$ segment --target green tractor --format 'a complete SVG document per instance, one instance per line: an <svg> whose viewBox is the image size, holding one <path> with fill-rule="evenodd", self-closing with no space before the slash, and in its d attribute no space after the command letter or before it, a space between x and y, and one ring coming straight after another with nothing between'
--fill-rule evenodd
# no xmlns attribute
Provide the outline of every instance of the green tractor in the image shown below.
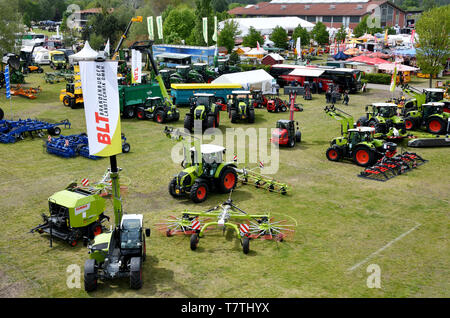
<svg viewBox="0 0 450 318"><path fill-rule="evenodd" d="M184 121L184 128L191 132L195 131L194 130L195 122L200 121L202 126L202 132L209 128L215 128L219 127L220 115L220 108L215 104L216 99L214 94L202 93L196 93L190 99L190 110L186 115Z"/></svg>
<svg viewBox="0 0 450 318"><path fill-rule="evenodd" d="M37 232L41 234L46 233L50 235L50 243L54 237L67 242L72 246L76 246L79 241L83 240L86 244L89 239L91 239L103 232L104 229L102 223L110 218L103 214L105 210L105 199L100 194L101 191L97 188L85 187L81 184L71 183L65 190L55 193L48 199L50 215L41 214L44 222L31 230L31 233Z"/></svg>
<svg viewBox="0 0 450 318"><path fill-rule="evenodd" d="M366 115L360 118L357 122L357 127L366 126L371 127L375 129L375 137L383 137L389 139L401 139L407 136L407 132L405 127L405 123L402 117L397 115L397 105L393 103L373 103L365 107Z"/></svg>
<svg viewBox="0 0 450 318"><path fill-rule="evenodd" d="M341 122L341 137L337 137L332 140L329 147L326 152L327 159L331 161L339 161L343 159L349 159L356 163L357 165L365 167L373 165L378 159L382 157L384 141L374 138L375 128L362 126L354 128L354 121L352 116L332 106L328 106L324 109L327 115Z"/></svg>
<svg viewBox="0 0 450 318"><path fill-rule="evenodd" d="M215 79L217 78L218 74L211 68L209 68L207 63L194 63L193 65L193 69L198 72L206 83L210 83Z"/></svg>
<svg viewBox="0 0 450 318"><path fill-rule="evenodd" d="M175 198L180 198L188 195L191 200L196 203L204 202L207 198L210 192L218 191L222 193L229 193L236 187L238 180L238 176L236 170L236 165L233 163L223 162L223 157L226 148L211 144L205 144L201 145L198 139L193 136L193 142L187 142L183 136L191 136L172 128L166 127L164 132L168 137L179 141L183 141L184 147L184 160L182 163L183 170L175 176L170 182L168 188L170 195Z"/></svg>
<svg viewBox="0 0 450 318"><path fill-rule="evenodd" d="M229 59L225 58L227 59L218 59L217 64L219 76L224 74L240 72L242 71L240 67L239 66L230 64Z"/></svg>
<svg viewBox="0 0 450 318"><path fill-rule="evenodd" d="M176 72L170 75L170 83L203 83L205 82L202 75L198 72L197 71L192 69L189 65L180 65L176 66Z"/></svg>
<svg viewBox="0 0 450 318"><path fill-rule="evenodd" d="M3 56L2 61L3 65L9 65L10 81L11 84L21 84L25 83L25 77L23 71L23 67L20 60L20 56L16 54L12 53L8 53Z"/></svg>
<svg viewBox="0 0 450 318"><path fill-rule="evenodd" d="M236 123L240 120L244 120L250 123L255 123L255 112L253 104L250 98L252 93L249 91L232 91L232 94L229 96L228 101L227 110L232 123Z"/></svg>
<svg viewBox="0 0 450 318"><path fill-rule="evenodd" d="M420 105L417 110L410 111L406 113L405 117L405 121L406 129L411 130L418 128L425 128L429 133L436 134L445 134L447 131L447 123L450 117L450 113L444 112L445 103L440 102L431 102Z"/></svg>
<svg viewBox="0 0 450 318"><path fill-rule="evenodd" d="M443 102L445 105L444 111L450 112L450 101L445 98L445 90L442 88L424 88L422 91L407 84L401 86L403 92L411 97L416 100L416 108L420 108L423 104L433 102ZM409 110L406 106L404 110Z"/></svg>
<svg viewBox="0 0 450 318"><path fill-rule="evenodd" d="M175 108L174 110L170 109L167 105L163 103L162 97L148 97L145 102L144 106L137 107L137 118L142 120L146 119L153 120L161 124L170 121L178 121L180 115L179 110Z"/></svg>

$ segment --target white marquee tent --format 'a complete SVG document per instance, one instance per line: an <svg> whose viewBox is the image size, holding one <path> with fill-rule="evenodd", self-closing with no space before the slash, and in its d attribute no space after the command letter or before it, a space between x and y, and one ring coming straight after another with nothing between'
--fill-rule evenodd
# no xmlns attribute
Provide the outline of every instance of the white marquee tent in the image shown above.
<svg viewBox="0 0 450 318"><path fill-rule="evenodd" d="M244 90L249 90L255 89L262 90L263 93L273 93L273 86L275 83L275 79L269 74L264 70L260 69L251 71L234 73L225 74L212 81L212 83L219 84L225 83L226 84L241 84Z"/></svg>
<svg viewBox="0 0 450 318"><path fill-rule="evenodd" d="M99 53L91 48L88 42L89 41L86 41L84 46L82 50L81 49L78 53L71 55L70 55L69 59L71 63L80 61L91 60L96 59L99 54Z"/></svg>

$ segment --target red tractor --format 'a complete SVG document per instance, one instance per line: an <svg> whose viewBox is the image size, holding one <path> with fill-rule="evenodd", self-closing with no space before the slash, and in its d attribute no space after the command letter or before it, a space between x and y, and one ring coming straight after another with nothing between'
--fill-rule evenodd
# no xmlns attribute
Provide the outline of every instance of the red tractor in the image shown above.
<svg viewBox="0 0 450 318"><path fill-rule="evenodd" d="M261 90L253 90L251 91L252 95L252 99L253 107L256 108L266 108L268 101L264 94L263 94Z"/></svg>
<svg viewBox="0 0 450 318"><path fill-rule="evenodd" d="M288 110L289 106L288 102L282 100L278 97L274 97L267 100L267 111L270 112L285 112ZM302 105L300 104L294 104L294 111L303 111Z"/></svg>
<svg viewBox="0 0 450 318"><path fill-rule="evenodd" d="M292 148L297 143L301 142L301 133L298 126L298 122L294 122L295 101L297 94L302 92L302 87L291 87L287 86L283 89L285 90L285 94L289 94L290 98L290 116L289 120L278 120L276 125L276 129L272 133L271 142L280 146L287 146Z"/></svg>

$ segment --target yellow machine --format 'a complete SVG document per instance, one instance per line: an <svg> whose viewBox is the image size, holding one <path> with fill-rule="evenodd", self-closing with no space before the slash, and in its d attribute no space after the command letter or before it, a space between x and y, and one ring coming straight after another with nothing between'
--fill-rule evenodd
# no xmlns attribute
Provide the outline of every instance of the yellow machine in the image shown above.
<svg viewBox="0 0 450 318"><path fill-rule="evenodd" d="M55 50L56 51L51 51L49 52L50 62L50 67L56 70L59 69L64 68L66 64L66 58L64 52Z"/></svg>

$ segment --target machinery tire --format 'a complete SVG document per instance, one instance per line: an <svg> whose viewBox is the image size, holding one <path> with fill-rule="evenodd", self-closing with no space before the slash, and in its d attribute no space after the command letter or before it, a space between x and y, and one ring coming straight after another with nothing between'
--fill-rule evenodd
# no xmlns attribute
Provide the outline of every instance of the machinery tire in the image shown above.
<svg viewBox="0 0 450 318"><path fill-rule="evenodd" d="M287 107L283 105L281 108L281 112L286 112L287 111Z"/></svg>
<svg viewBox="0 0 450 318"><path fill-rule="evenodd" d="M75 109L76 107L76 102L75 98L73 98L69 97L69 105L71 109Z"/></svg>
<svg viewBox="0 0 450 318"><path fill-rule="evenodd" d="M331 161L339 161L341 156L339 150L334 147L331 147L327 149L326 154L327 159Z"/></svg>
<svg viewBox="0 0 450 318"><path fill-rule="evenodd" d="M194 251L197 249L199 241L199 237L197 233L195 233L191 235L190 240L190 248L193 252Z"/></svg>
<svg viewBox="0 0 450 318"><path fill-rule="evenodd" d="M48 132L50 135L57 136L61 134L61 128L57 127L54 127L50 129L49 128Z"/></svg>
<svg viewBox="0 0 450 318"><path fill-rule="evenodd" d="M237 114L236 110L232 109L231 111L230 109L230 115L231 123L236 123L238 120L239 115Z"/></svg>
<svg viewBox="0 0 450 318"><path fill-rule="evenodd" d="M367 118L364 116L363 116L359 118L356 125L358 126L356 127L366 126L367 124Z"/></svg>
<svg viewBox="0 0 450 318"><path fill-rule="evenodd" d="M367 122L367 126L370 127L376 128L376 126L378 122L376 119L372 119Z"/></svg>
<svg viewBox="0 0 450 318"><path fill-rule="evenodd" d="M295 138L296 142L300 143L301 141L301 133L298 129L295 133Z"/></svg>
<svg viewBox="0 0 450 318"><path fill-rule="evenodd" d="M160 110L158 111L157 111L154 117L155 121L161 124L163 124L165 122L166 118L166 113L165 115L164 111Z"/></svg>
<svg viewBox="0 0 450 318"><path fill-rule="evenodd" d="M434 134L445 134L447 126L447 125L444 120L439 117L434 116L434 117L429 118L426 123L426 128L429 133Z"/></svg>
<svg viewBox="0 0 450 318"><path fill-rule="evenodd" d="M295 142L295 137L291 138L287 145L288 145L289 148L291 148L295 147L296 141Z"/></svg>
<svg viewBox="0 0 450 318"><path fill-rule="evenodd" d="M126 118L130 119L135 117L136 116L136 112L134 106L129 106L125 107L123 114L125 118Z"/></svg>
<svg viewBox="0 0 450 318"><path fill-rule="evenodd" d="M406 117L404 123L405 121L405 126L406 130L413 130L415 127L416 126L415 119L411 117Z"/></svg>
<svg viewBox="0 0 450 318"><path fill-rule="evenodd" d="M191 114L186 114L184 121L184 128L189 131L192 132L193 128L193 122Z"/></svg>
<svg viewBox="0 0 450 318"><path fill-rule="evenodd" d="M254 123L255 121L255 110L253 109L249 109L248 112L248 123Z"/></svg>
<svg viewBox="0 0 450 318"><path fill-rule="evenodd" d="M84 270L84 288L86 292L96 291L97 287L97 278L98 280L97 273L96 263L95 259L89 259L85 261Z"/></svg>
<svg viewBox="0 0 450 318"><path fill-rule="evenodd" d="M145 120L146 118L145 112L143 108L142 107L138 107L136 111L136 115L137 119L141 120Z"/></svg>
<svg viewBox="0 0 450 318"><path fill-rule="evenodd" d="M353 155L353 161L358 165L364 167L372 166L375 160L375 155L374 151L366 147L360 147L362 146L355 148Z"/></svg>
<svg viewBox="0 0 450 318"><path fill-rule="evenodd" d="M122 146L122 152L125 153L129 153L131 148L130 144L128 143L124 143Z"/></svg>
<svg viewBox="0 0 450 318"><path fill-rule="evenodd" d="M0 107L0 119L1 121L4 117L4 113L2 109Z"/></svg>
<svg viewBox="0 0 450 318"><path fill-rule="evenodd" d="M207 116L207 128L216 128L216 119L214 115L212 114L211 114Z"/></svg>
<svg viewBox="0 0 450 318"><path fill-rule="evenodd" d="M43 73L43 69L39 67L37 71L37 73Z"/></svg>
<svg viewBox="0 0 450 318"><path fill-rule="evenodd" d="M133 289L139 289L142 287L143 283L143 274L142 261L141 257L132 257L130 261L130 288Z"/></svg>
<svg viewBox="0 0 450 318"><path fill-rule="evenodd" d="M170 182L168 186L169 194L174 198L179 198L183 195L176 193L176 177L174 177Z"/></svg>
<svg viewBox="0 0 450 318"><path fill-rule="evenodd" d="M215 120L215 127L218 128L220 123L220 111L218 110L216 111Z"/></svg>
<svg viewBox="0 0 450 318"><path fill-rule="evenodd" d="M195 182L193 186L191 188L190 195L190 199L195 203L199 203L204 202L207 198L209 190L207 184L203 182Z"/></svg>
<svg viewBox="0 0 450 318"><path fill-rule="evenodd" d="M221 172L219 177L217 181L218 189L219 187L220 192L224 193L228 193L234 189L236 187L238 178L236 172L233 168L229 167L227 167Z"/></svg>
<svg viewBox="0 0 450 318"><path fill-rule="evenodd" d="M244 237L242 241L243 252L244 254L248 254L250 250L249 245L250 242L250 238L248 237Z"/></svg>
<svg viewBox="0 0 450 318"><path fill-rule="evenodd" d="M63 97L63 105L67 107L71 106L70 105L70 97L66 95L66 96Z"/></svg>

